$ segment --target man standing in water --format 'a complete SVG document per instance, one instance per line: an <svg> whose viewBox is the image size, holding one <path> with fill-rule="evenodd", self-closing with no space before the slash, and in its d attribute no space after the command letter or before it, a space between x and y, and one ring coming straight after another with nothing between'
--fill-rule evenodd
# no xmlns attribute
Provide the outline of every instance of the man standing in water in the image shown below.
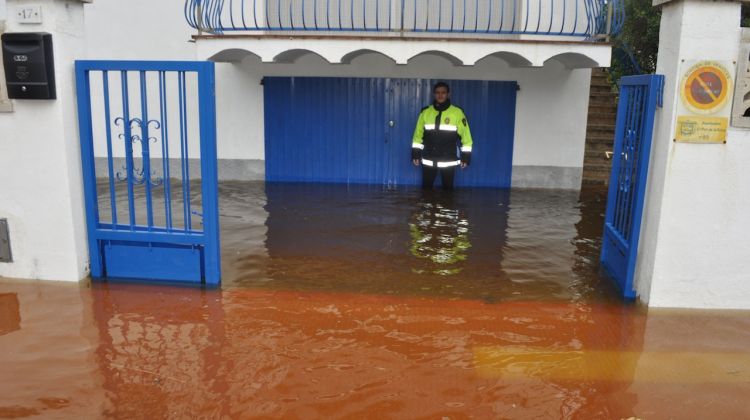
<svg viewBox="0 0 750 420"><path fill-rule="evenodd" d="M447 83L439 82L433 88L434 101L432 105L423 108L418 118L412 144L412 160L415 166L422 165L422 183L423 189L432 189L436 177L440 172L443 190L452 190L456 167L460 165L462 169L470 165L472 146L472 140L467 120L462 109L450 103L450 89ZM461 145L459 159L458 148L459 141Z"/></svg>

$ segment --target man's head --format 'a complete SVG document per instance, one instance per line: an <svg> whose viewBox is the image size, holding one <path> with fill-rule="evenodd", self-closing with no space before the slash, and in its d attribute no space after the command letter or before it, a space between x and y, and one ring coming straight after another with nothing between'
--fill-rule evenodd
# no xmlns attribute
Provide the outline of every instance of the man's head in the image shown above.
<svg viewBox="0 0 750 420"><path fill-rule="evenodd" d="M444 82L439 82L434 85L433 90L433 96L436 103L441 104L447 101L450 97L450 89L448 84Z"/></svg>

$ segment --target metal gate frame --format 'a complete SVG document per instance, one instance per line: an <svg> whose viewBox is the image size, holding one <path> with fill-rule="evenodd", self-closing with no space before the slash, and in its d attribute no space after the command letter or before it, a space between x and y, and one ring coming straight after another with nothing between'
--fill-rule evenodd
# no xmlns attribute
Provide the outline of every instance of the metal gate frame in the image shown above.
<svg viewBox="0 0 750 420"><path fill-rule="evenodd" d="M111 61L77 60L75 64L76 83L84 191L91 274L93 278L119 278L145 280L170 281L216 285L220 284L220 246L219 235L215 97L215 70L213 62L184 61ZM198 87L201 187L203 230L193 229L191 223L185 223L185 228L155 226L149 212L147 225L136 225L133 213L132 180L134 174L132 145L126 147L127 181L129 185L129 223L117 223L115 210L112 223L100 222L95 166L90 72L101 72L105 76L110 72L119 73L122 79L129 72L140 73L142 110L138 117L129 116L127 95L123 96L123 122L124 138L131 139L130 118L150 122L146 108L145 72L157 72L162 83L167 72L176 72L180 81L180 108L185 100L185 73L197 73ZM149 123L139 125L139 139L147 139L141 146L147 203L151 201L151 180L148 138ZM117 271L107 266L107 255L112 262L117 261ZM106 80L103 87L106 104L110 104ZM112 180L112 155L108 151L109 173ZM160 101L164 101L166 90L160 87ZM111 144L111 136L107 125L107 143ZM128 92L126 79L122 85L123 92ZM182 158L183 166L188 164L186 154ZM127 274L113 275L112 270ZM109 105L105 105L105 112L109 112Z"/></svg>
<svg viewBox="0 0 750 420"><path fill-rule="evenodd" d="M604 269L614 280L623 297L628 300L633 300L638 296L633 287L648 172L656 108L662 106L663 97L664 75L638 75L623 77L620 81L620 96L618 105L614 147L614 155L610 178L600 261Z"/></svg>

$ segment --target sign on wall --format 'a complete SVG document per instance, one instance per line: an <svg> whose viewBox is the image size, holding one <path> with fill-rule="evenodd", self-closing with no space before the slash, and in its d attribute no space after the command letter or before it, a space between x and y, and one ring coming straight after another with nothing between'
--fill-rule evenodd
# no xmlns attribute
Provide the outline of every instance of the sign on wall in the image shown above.
<svg viewBox="0 0 750 420"><path fill-rule="evenodd" d="M732 76L728 69L734 67L730 61L694 60L682 62L683 76L679 85L681 100L678 104L675 141L694 143L725 143L731 108L729 99L732 88Z"/></svg>

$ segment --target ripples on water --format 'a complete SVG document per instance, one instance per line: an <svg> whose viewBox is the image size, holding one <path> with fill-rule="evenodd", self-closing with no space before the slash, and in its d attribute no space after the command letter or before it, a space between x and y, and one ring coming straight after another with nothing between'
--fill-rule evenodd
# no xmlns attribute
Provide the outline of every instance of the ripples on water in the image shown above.
<svg viewBox="0 0 750 420"><path fill-rule="evenodd" d="M221 186L223 284L221 289L100 282L77 284L0 280L0 417L99 418L438 418L536 418L619 419L637 415L643 418L749 418L746 398L750 393L750 319L746 313L651 311L620 303L608 280L599 276L597 261L604 206L602 189L573 192L516 190L462 190L451 195L355 186L226 183Z"/></svg>
<svg viewBox="0 0 750 420"><path fill-rule="evenodd" d="M224 285L304 290L342 291L394 295L421 295L476 299L493 302L506 300L553 299L572 301L606 300L614 297L614 292L598 270L598 251L604 190L587 190L584 204L576 191L495 190L491 189L460 190L450 194L409 189L395 190L369 186L270 184L227 183L222 185L222 241L224 248Z"/></svg>

